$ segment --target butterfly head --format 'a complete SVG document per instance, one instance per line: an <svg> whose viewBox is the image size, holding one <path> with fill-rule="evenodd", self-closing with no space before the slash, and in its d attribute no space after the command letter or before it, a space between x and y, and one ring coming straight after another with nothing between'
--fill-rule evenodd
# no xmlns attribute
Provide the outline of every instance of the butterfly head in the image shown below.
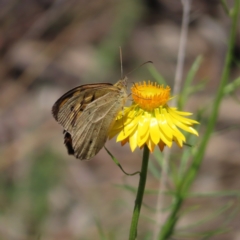
<svg viewBox="0 0 240 240"><path fill-rule="evenodd" d="M126 76L122 79L121 79L115 84L113 85L121 89L123 88L126 89L127 87L127 82L128 78Z"/></svg>

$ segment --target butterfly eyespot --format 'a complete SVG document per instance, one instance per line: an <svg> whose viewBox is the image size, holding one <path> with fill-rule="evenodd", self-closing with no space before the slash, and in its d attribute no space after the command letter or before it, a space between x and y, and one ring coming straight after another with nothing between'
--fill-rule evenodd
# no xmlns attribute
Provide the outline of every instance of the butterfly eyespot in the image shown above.
<svg viewBox="0 0 240 240"><path fill-rule="evenodd" d="M92 144L92 140L91 141L90 139L89 144Z"/></svg>

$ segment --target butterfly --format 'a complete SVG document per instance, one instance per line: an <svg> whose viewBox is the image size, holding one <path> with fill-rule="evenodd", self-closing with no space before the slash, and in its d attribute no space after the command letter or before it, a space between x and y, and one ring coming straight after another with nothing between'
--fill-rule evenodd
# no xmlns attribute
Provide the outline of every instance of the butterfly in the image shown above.
<svg viewBox="0 0 240 240"><path fill-rule="evenodd" d="M66 93L56 101L52 108L52 114L56 121L64 127L64 142L70 155L72 155L81 160L87 160L95 156L102 148L107 140L109 131L111 128L118 114L123 108L128 98L127 91L127 77L124 77L114 84L106 83L87 84L74 88Z"/></svg>

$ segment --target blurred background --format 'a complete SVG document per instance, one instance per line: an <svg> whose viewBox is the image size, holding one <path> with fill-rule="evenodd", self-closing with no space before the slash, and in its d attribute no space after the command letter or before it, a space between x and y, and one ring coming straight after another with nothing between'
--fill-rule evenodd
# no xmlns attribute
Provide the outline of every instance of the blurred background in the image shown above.
<svg viewBox="0 0 240 240"><path fill-rule="evenodd" d="M90 161L80 161L68 155L63 142L62 127L52 118L51 109L55 101L68 90L79 85L96 82L109 82L114 83L121 77L119 55L119 46L122 46L124 74L146 61L151 60L156 68L171 86L173 86L177 59L182 13L181 1L175 0L108 0L104 1L82 0L0 0L0 240L29 240L33 239L50 240L99 239L103 235L112 240L127 239L135 197L135 194L120 186L125 184L137 187L138 176L126 177L103 150ZM192 4L184 74L184 78L197 56L202 55L203 61L193 83L207 81L206 89L193 96L184 110L196 113L201 106L211 103L219 83L225 58L230 22L218 0L193 0ZM229 95L222 104L215 134L211 138L200 172L192 188L196 192L240 190L240 137L239 122L240 118L239 103ZM239 199L233 196L191 198L185 206L198 206L195 210L183 217L178 226L186 226L207 217L212 210L217 215L190 231L210 231L217 227L225 226L227 220L229 231L212 239L240 239L240 226ZM118 159L127 172L139 171L141 162L141 151L130 152L128 144L123 148L113 139L105 145ZM154 211L143 206L139 229L139 239L144 239L153 229ZM146 64L129 76L130 86L134 81L154 80ZM239 28L234 53L236 61L232 63L231 80L240 75L239 63L240 59L240 28ZM157 189L160 182L149 172L146 189ZM144 202L152 208L156 206L157 195L145 195ZM205 131L203 121L201 136ZM227 208L223 215L222 208ZM231 217L227 218L226 211ZM152 162L157 161L152 157Z"/></svg>

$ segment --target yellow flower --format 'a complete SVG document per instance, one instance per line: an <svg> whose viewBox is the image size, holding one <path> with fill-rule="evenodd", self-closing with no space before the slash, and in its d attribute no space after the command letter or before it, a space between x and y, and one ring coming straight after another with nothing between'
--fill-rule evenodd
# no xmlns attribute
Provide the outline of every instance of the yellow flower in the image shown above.
<svg viewBox="0 0 240 240"><path fill-rule="evenodd" d="M109 133L109 138L111 138L118 134L117 141L122 143L122 145L129 142L131 150L134 151L138 147L142 148L146 144L152 153L157 144L162 152L166 144L170 148L175 141L179 147L182 147L184 142L186 141L185 137L179 129L189 132L198 136L197 131L192 126L199 123L196 121L185 117L193 114L179 111L175 108L169 107L167 103L171 99L170 94L171 90L169 86L165 87L151 82L146 83L144 80L144 82L135 84L131 89L133 101L132 105L119 113Z"/></svg>

